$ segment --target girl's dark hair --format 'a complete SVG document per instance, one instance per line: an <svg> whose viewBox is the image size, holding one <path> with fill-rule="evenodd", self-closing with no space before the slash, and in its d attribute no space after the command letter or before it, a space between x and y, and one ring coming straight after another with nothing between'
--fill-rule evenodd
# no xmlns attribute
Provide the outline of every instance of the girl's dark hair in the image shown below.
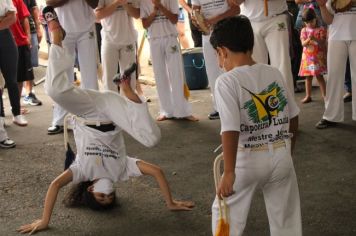
<svg viewBox="0 0 356 236"><path fill-rule="evenodd" d="M253 50L254 42L254 37L253 30L251 24L249 20L246 16L240 15L239 16L229 17L224 19L220 21L214 26L212 34L210 38L210 42L215 50L218 47L224 47L228 48L231 52L239 52L246 53Z"/></svg>
<svg viewBox="0 0 356 236"><path fill-rule="evenodd" d="M309 22L315 19L316 19L316 14L313 8L309 8L309 7L305 9L304 10L302 14L302 21L305 22Z"/></svg>
<svg viewBox="0 0 356 236"><path fill-rule="evenodd" d="M93 184L93 181L88 181L86 182L80 182L82 183L72 185L70 189L67 193L63 201L64 205L67 207L77 207L86 206L93 210L98 211L108 210L113 208L116 204L115 201L115 197L114 195L114 199L110 204L104 205L103 205L97 202L92 192L90 192L86 189Z"/></svg>

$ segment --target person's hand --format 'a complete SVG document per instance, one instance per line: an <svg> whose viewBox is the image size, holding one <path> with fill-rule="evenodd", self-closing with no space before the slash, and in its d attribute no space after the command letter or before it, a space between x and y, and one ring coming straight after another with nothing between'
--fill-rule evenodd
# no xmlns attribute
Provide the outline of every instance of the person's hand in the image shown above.
<svg viewBox="0 0 356 236"><path fill-rule="evenodd" d="M116 0L116 3L119 5L123 5L127 4L127 0Z"/></svg>
<svg viewBox="0 0 356 236"><path fill-rule="evenodd" d="M172 203L168 204L167 206L169 210L174 211L191 211L194 206L195 206L194 202L188 201L183 201L173 200Z"/></svg>
<svg viewBox="0 0 356 236"><path fill-rule="evenodd" d="M161 1L159 0L151 0L155 8L159 8L161 5Z"/></svg>
<svg viewBox="0 0 356 236"><path fill-rule="evenodd" d="M28 35L27 40L27 44L30 49L32 48L31 35Z"/></svg>
<svg viewBox="0 0 356 236"><path fill-rule="evenodd" d="M43 37L42 30L39 28L38 27L37 32L38 43L39 45Z"/></svg>
<svg viewBox="0 0 356 236"><path fill-rule="evenodd" d="M218 187L217 194L217 196L221 199L224 197L228 197L234 194L233 187L233 186L235 179L235 173L233 172L225 173L224 171L224 173Z"/></svg>
<svg viewBox="0 0 356 236"><path fill-rule="evenodd" d="M316 0L316 2L317 2L319 7L324 7L326 4L327 0Z"/></svg>
<svg viewBox="0 0 356 236"><path fill-rule="evenodd" d="M48 224L44 221L41 219L37 220L34 221L34 222L30 224L24 225L17 229L18 232L22 234L29 233L29 235L36 233L38 231L40 231L48 228Z"/></svg>
<svg viewBox="0 0 356 236"><path fill-rule="evenodd" d="M239 6L239 5L237 1L238 0L227 0L228 4L230 7L235 6Z"/></svg>

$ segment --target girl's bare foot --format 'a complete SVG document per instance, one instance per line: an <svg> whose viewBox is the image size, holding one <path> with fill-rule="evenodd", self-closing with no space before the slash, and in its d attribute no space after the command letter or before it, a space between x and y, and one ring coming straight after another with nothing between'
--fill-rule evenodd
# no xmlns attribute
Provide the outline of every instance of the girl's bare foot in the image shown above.
<svg viewBox="0 0 356 236"><path fill-rule="evenodd" d="M173 202L169 205L167 206L169 210L174 211L191 211L194 207L195 206L194 202L190 201L183 201L173 200Z"/></svg>
<svg viewBox="0 0 356 236"><path fill-rule="evenodd" d="M304 103L308 103L312 102L312 101L311 97L306 97L302 99L301 102Z"/></svg>
<svg viewBox="0 0 356 236"><path fill-rule="evenodd" d="M170 119L171 118L169 118L164 115L160 115L155 119L158 121L162 121Z"/></svg>
<svg viewBox="0 0 356 236"><path fill-rule="evenodd" d="M199 121L199 119L192 115L190 116L179 118L177 119L180 120L178 119L182 120L193 121L194 122Z"/></svg>

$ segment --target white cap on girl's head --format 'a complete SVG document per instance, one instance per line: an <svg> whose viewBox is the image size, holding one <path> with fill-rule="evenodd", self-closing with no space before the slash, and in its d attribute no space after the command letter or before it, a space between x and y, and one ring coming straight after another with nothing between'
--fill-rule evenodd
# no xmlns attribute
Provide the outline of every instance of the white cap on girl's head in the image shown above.
<svg viewBox="0 0 356 236"><path fill-rule="evenodd" d="M110 179L106 178L101 178L93 185L94 189L93 192L103 193L108 195L114 191L113 184L113 183Z"/></svg>

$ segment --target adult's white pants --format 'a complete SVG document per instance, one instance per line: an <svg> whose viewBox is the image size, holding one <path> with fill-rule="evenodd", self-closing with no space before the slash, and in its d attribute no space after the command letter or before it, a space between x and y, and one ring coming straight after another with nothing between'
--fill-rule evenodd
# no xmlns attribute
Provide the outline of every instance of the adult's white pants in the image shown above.
<svg viewBox="0 0 356 236"><path fill-rule="evenodd" d="M0 117L0 142L1 142L7 139L8 137L7 133L4 126L5 126L5 121L3 117Z"/></svg>
<svg viewBox="0 0 356 236"><path fill-rule="evenodd" d="M285 83L289 90L290 94L294 94L293 75L292 76L291 63L289 41L288 25L287 16L283 14L271 18L267 20L259 22L251 22L253 28L255 43L254 41L253 57L256 62L267 64L268 62L268 57L271 65L279 69L283 76Z"/></svg>
<svg viewBox="0 0 356 236"><path fill-rule="evenodd" d="M73 57L72 61L73 67L67 70L68 77L70 81L74 81L74 68L76 49L78 53L78 57L81 75L81 88L92 89L98 90L97 71L97 63L96 65L97 57L96 43L95 38L94 31L90 30L91 31L79 32L70 32L66 33L66 36L62 43L64 48L66 48L71 53ZM53 114L52 125L63 125L64 118L67 112L57 104L54 105Z"/></svg>
<svg viewBox="0 0 356 236"><path fill-rule="evenodd" d="M271 236L301 236L302 232L300 202L299 193L296 176L293 165L289 144L285 147L281 147L270 151L238 151L235 170L236 178L233 187L235 193L230 197L226 199L229 211L230 236L242 236L245 227L252 199L257 189L261 189L263 192L269 223ZM212 208L212 229L215 233L219 217L219 211L217 199L215 199Z"/></svg>
<svg viewBox="0 0 356 236"><path fill-rule="evenodd" d="M223 72L220 68L219 65L217 55L209 40L210 40L210 35L203 35L202 39L203 43L203 52L206 68L209 84L210 89L212 98L213 109L217 112L217 108L216 103L214 97L215 83L217 79Z"/></svg>
<svg viewBox="0 0 356 236"><path fill-rule="evenodd" d="M329 40L328 45L328 57L327 55L328 63L328 79L326 89L326 95L325 110L323 118L329 121L338 122L342 122L344 119L344 107L343 96L345 92L344 87L344 82L346 67L347 57L349 57L350 62L352 85L352 93L355 93L356 89L356 40L350 41ZM352 96L352 119L356 121L356 96Z"/></svg>
<svg viewBox="0 0 356 236"><path fill-rule="evenodd" d="M116 45L108 42L102 41L101 51L102 65L103 71L103 75L104 89L113 91L117 92L118 90L117 86L113 82L113 78L117 73L119 64L120 68L121 73L122 72L129 67L132 63L136 62L136 47L135 43L127 45ZM136 73L132 73L131 78L130 84L133 90L137 89L136 88Z"/></svg>
<svg viewBox="0 0 356 236"><path fill-rule="evenodd" d="M160 105L160 114L170 118L171 117L181 118L192 115L191 107L184 95L184 76L182 58L180 50L180 46L175 36L166 36L168 37L155 38L149 40L153 68Z"/></svg>

